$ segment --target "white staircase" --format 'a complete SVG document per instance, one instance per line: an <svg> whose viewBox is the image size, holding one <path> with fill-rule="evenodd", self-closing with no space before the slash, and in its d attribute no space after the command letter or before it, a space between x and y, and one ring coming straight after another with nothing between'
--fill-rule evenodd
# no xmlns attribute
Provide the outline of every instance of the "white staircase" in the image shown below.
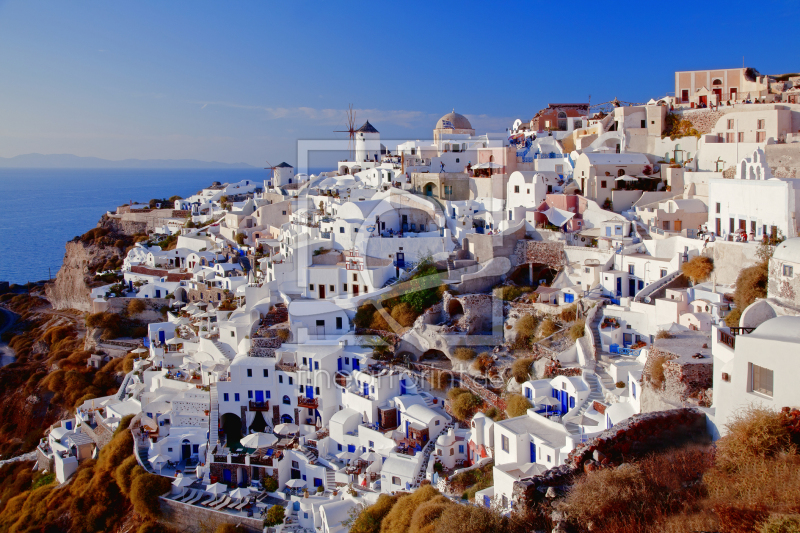
<svg viewBox="0 0 800 533"><path fill-rule="evenodd" d="M590 407L592 407L594 401L604 402L604 397L597 375L591 372L587 372L582 376L588 384L590 389L590 392L587 398L581 406L575 416L577 417L585 414ZM581 429L580 426L569 420L565 420L564 423L566 429L571 433L581 433Z"/></svg>
<svg viewBox="0 0 800 533"><path fill-rule="evenodd" d="M214 449L218 443L219 414L218 409L218 395L216 385L212 383L210 390L210 407L209 434L209 446L210 450Z"/></svg>
<svg viewBox="0 0 800 533"><path fill-rule="evenodd" d="M221 354L227 358L232 360L236 355L235 351L228 345L221 342L217 339L212 339L212 344L218 349Z"/></svg>
<svg viewBox="0 0 800 533"><path fill-rule="evenodd" d="M326 469L326 476L325 485L328 490L332 490L337 487L335 479L335 472L330 469Z"/></svg>

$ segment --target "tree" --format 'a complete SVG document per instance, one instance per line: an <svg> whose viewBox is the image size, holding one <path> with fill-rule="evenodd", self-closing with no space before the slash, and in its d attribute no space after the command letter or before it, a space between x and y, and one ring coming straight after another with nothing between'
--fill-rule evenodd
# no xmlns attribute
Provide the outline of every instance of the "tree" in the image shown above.
<svg viewBox="0 0 800 533"><path fill-rule="evenodd" d="M514 394L508 397L506 411L509 417L518 417L526 414L531 405L527 398L519 394Z"/></svg>
<svg viewBox="0 0 800 533"><path fill-rule="evenodd" d="M516 382L521 384L530 379L530 371L533 360L532 358L523 358L521 359L517 359L512 365L512 376L515 378Z"/></svg>
<svg viewBox="0 0 800 533"><path fill-rule="evenodd" d="M267 492L275 492L278 488L278 483L272 476L266 476L261 479L261 484L263 489Z"/></svg>
<svg viewBox="0 0 800 533"><path fill-rule="evenodd" d="M240 246L244 246L245 236L243 233L237 233L235 239L236 239L236 243Z"/></svg>
<svg viewBox="0 0 800 533"><path fill-rule="evenodd" d="M454 415L460 420L466 421L471 417L475 410L479 408L482 402L480 398L474 394L468 391L466 391L459 395L453 400L451 402L451 408Z"/></svg>
<svg viewBox="0 0 800 533"><path fill-rule="evenodd" d="M272 505L267 512L264 522L264 527L271 527L282 524L284 522L285 510L283 506L279 505Z"/></svg>

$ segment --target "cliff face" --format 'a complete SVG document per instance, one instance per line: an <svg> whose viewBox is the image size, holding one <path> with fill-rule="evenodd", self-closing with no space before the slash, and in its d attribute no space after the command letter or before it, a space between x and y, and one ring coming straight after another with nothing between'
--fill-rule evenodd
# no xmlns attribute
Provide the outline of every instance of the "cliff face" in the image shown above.
<svg viewBox="0 0 800 533"><path fill-rule="evenodd" d="M108 260L115 260L122 257L120 249L114 246L106 246L87 243L80 240L67 241L63 264L58 273L54 283L47 285L46 294L54 309L74 309L90 313L92 307L90 296L90 286L95 271L99 270Z"/></svg>

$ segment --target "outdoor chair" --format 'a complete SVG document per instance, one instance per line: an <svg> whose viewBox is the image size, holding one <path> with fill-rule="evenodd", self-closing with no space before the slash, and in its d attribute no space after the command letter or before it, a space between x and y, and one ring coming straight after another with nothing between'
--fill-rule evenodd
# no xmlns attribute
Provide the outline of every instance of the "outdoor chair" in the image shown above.
<svg viewBox="0 0 800 533"><path fill-rule="evenodd" d="M232 500L229 496L225 496L220 504L213 508L216 510L221 510L226 507L230 504Z"/></svg>
<svg viewBox="0 0 800 533"><path fill-rule="evenodd" d="M201 490L197 490L196 495L192 498L190 500L183 502L188 504L192 504L196 502L201 499L204 495Z"/></svg>
<svg viewBox="0 0 800 533"><path fill-rule="evenodd" d="M214 500L215 496L209 494L203 493L202 492L201 498L193 503L196 503L194 504L205 506L210 502Z"/></svg>
<svg viewBox="0 0 800 533"><path fill-rule="evenodd" d="M181 495L182 496L176 499L176 500L180 502L185 502L193 498L196 494L195 490L193 489L187 489L185 493Z"/></svg>
<svg viewBox="0 0 800 533"><path fill-rule="evenodd" d="M217 504L221 502L224 497L225 496L221 496L218 500L216 496L212 495L211 499L208 500L202 503L203 506L210 507Z"/></svg>

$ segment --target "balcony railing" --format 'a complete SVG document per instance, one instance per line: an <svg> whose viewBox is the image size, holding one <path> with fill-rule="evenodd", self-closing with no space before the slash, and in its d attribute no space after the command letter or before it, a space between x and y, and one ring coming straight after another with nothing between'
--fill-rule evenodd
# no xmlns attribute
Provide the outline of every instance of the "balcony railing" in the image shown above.
<svg viewBox="0 0 800 533"><path fill-rule="evenodd" d="M720 342L728 346L732 349L735 349L735 336L728 333L724 331L720 330Z"/></svg>
<svg viewBox="0 0 800 533"><path fill-rule="evenodd" d="M297 400L298 407L315 409L318 408L318 398L308 398L304 396L298 396L298 402Z"/></svg>
<svg viewBox="0 0 800 533"><path fill-rule="evenodd" d="M254 401L250 400L249 403L249 411L269 411L269 401Z"/></svg>

